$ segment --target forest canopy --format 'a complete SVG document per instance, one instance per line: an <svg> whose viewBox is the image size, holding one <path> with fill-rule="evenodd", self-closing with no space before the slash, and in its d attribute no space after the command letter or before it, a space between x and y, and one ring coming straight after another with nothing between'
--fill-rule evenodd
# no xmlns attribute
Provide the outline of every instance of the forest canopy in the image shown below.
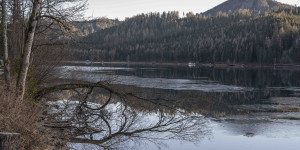
<svg viewBox="0 0 300 150"><path fill-rule="evenodd" d="M203 63L217 63L221 62L240 63L260 63L264 64L281 63L300 63L300 8L293 6L274 9L270 12L261 12L254 10L241 9L235 12L218 12L216 16L208 16L200 14L187 13L185 18L180 18L178 12L171 12L143 14L127 19L119 25L96 32L80 39L85 44L74 48L73 53L77 60L119 61L149 61L172 62L187 62L191 61Z"/></svg>

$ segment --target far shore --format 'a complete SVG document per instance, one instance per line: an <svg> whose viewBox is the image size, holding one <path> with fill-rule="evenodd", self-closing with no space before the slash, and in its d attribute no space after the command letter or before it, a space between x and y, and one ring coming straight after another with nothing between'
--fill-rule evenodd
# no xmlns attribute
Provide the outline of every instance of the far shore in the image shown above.
<svg viewBox="0 0 300 150"><path fill-rule="evenodd" d="M182 67L202 67L221 68L300 68L300 64L236 64L216 63L215 64L209 63L197 63L181 62L175 63L177 62L116 62L106 62L88 61L65 61L61 62L64 64L89 65L134 65L153 66L166 66L173 67L177 66Z"/></svg>

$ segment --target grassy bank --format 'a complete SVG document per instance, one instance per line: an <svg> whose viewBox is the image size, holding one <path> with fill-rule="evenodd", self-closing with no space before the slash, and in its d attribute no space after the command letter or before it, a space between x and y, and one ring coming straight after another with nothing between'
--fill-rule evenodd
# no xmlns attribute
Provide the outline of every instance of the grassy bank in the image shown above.
<svg viewBox="0 0 300 150"><path fill-rule="evenodd" d="M28 100L18 101L13 91L8 91L2 86L0 86L0 123L1 121L0 128L0 132L11 132L20 133L22 138L22 142L21 149L38 149L45 148L43 142L43 136L38 130L38 128L36 122L41 111L41 107L40 106L33 103L32 101Z"/></svg>
<svg viewBox="0 0 300 150"><path fill-rule="evenodd" d="M3 86L3 82L0 80L1 83L0 88L0 132L6 132L21 133L21 150L50 150L54 149L51 142L51 131L50 131L44 127L42 122L41 115L43 111L42 105L36 103L30 99L26 99L22 101L17 100L16 96L14 91L10 90L6 90Z"/></svg>

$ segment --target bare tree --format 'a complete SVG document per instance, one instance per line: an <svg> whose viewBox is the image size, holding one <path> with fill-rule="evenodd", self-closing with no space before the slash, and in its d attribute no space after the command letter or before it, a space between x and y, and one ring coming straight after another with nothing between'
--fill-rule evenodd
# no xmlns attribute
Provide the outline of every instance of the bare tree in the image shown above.
<svg viewBox="0 0 300 150"><path fill-rule="evenodd" d="M86 0L34 0L31 7L30 16L27 29L25 36L24 49L23 47L22 60L20 70L18 74L17 85L17 93L22 100L26 91L26 82L29 66L33 59L32 55L37 49L46 45L51 46L59 44L65 44L60 40L71 35L69 23L73 18L78 18L77 14L81 14L82 10L84 10L86 5ZM66 4L69 7L65 7Z"/></svg>
<svg viewBox="0 0 300 150"><path fill-rule="evenodd" d="M18 78L16 87L17 89L17 93L20 100L21 100L24 98L26 87L26 80L29 66L32 47L34 39L35 32L41 7L42 3L42 0L34 0L33 3L32 12L28 22L28 28L26 33L26 37L25 41L24 50L22 57L22 62L21 67Z"/></svg>
<svg viewBox="0 0 300 150"><path fill-rule="evenodd" d="M2 31L3 41L4 57L4 72L6 88L9 89L10 87L10 65L8 55L8 47L7 26L7 0L2 0Z"/></svg>

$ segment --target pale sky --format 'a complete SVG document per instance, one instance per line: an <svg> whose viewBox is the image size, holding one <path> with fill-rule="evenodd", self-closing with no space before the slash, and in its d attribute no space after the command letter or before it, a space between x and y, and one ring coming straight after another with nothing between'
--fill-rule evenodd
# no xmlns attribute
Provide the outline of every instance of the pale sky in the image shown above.
<svg viewBox="0 0 300 150"><path fill-rule="evenodd" d="M88 4L88 9L85 16L95 18L101 17L105 17L113 19L117 18L123 21L125 17L131 17L143 13L155 12L172 11L179 11L181 15L184 11L185 13L189 12L200 13L212 8L217 5L225 1L226 0L88 0L89 6ZM277 0L280 2L300 6L300 0Z"/></svg>

